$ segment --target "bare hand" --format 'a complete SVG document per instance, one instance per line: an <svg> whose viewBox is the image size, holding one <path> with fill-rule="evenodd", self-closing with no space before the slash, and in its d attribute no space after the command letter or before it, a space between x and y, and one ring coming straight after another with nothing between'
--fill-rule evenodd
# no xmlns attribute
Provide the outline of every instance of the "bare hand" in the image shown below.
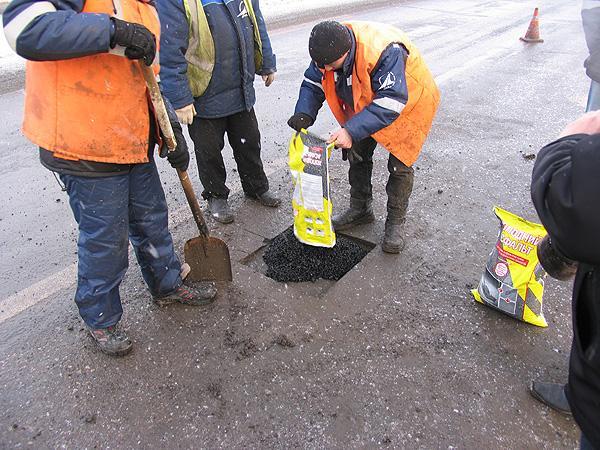
<svg viewBox="0 0 600 450"><path fill-rule="evenodd" d="M271 85L275 78L275 72L267 75L262 75L262 78L264 82L266 87L268 87Z"/></svg>
<svg viewBox="0 0 600 450"><path fill-rule="evenodd" d="M194 105L195 104L191 104L186 106L175 111L180 123L186 125L190 125L193 121L194 116L196 115L196 111Z"/></svg>
<svg viewBox="0 0 600 450"><path fill-rule="evenodd" d="M350 135L345 128L341 128L331 133L327 143L335 142L335 146L338 148L343 148L347 149L351 148L353 143L351 135Z"/></svg>
<svg viewBox="0 0 600 450"><path fill-rule="evenodd" d="M594 111L586 113L579 118L567 125L566 127L559 136L559 138L562 137L577 134L596 134L600 133L600 111Z"/></svg>

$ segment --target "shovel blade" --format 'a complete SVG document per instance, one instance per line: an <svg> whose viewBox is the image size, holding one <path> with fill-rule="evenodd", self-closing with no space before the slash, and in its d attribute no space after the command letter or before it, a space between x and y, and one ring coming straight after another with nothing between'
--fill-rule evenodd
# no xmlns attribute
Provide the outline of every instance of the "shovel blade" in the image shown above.
<svg viewBox="0 0 600 450"><path fill-rule="evenodd" d="M192 281L232 281L232 271L229 250L225 242L220 239L213 237L204 238L202 237L197 237L187 241L184 246L184 254L186 263L190 266L191 270L189 274L186 278Z"/></svg>

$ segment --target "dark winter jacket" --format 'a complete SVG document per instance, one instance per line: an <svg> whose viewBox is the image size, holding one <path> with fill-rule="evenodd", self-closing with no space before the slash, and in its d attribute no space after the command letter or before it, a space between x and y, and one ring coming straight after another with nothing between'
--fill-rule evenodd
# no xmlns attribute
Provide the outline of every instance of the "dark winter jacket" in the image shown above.
<svg viewBox="0 0 600 450"><path fill-rule="evenodd" d="M376 94L374 102L346 122L344 127L352 137L353 141L357 142L392 124L398 117L408 99L407 83L405 77L405 62L407 55L406 51L401 45L391 45L382 53L377 67L372 71L371 84L373 90ZM304 74L304 78L295 110L296 113L304 113L315 119L325 99L322 83L323 74L312 61ZM336 82L336 92L338 96L350 108L354 104L352 90L352 74L356 45L354 35L351 33L353 42L349 55L346 59L342 68L335 72ZM388 79L390 73L395 76L393 84ZM378 99L388 99L384 102L377 102Z"/></svg>
<svg viewBox="0 0 600 450"><path fill-rule="evenodd" d="M582 11L582 18L585 37L589 51L589 55L584 64L588 76L593 80L600 83L600 0L584 0Z"/></svg>
<svg viewBox="0 0 600 450"><path fill-rule="evenodd" d="M190 89L186 73L188 64L185 56L189 42L187 18L182 0L158 0L157 6L161 23L161 40L160 55L161 71L160 75L164 93L170 100L174 108L179 109L194 102L198 117L205 118L214 118L225 117L252 108L255 102L255 94L253 83L256 73L254 58L254 36L252 22L248 14L242 14L245 9L243 0L201 0L206 15L215 46L215 64L212 78L204 94L194 99ZM259 76L276 72L276 63L258 0L252 0L262 42L263 58L263 66Z"/></svg>
<svg viewBox="0 0 600 450"><path fill-rule="evenodd" d="M600 134L592 135L580 134L566 137L548 145L540 151L533 172L531 189L533 202L541 220L548 232L553 245L567 257L579 262L579 268L575 279L573 295L573 339L570 361L567 395L575 419L584 434L596 448L600 448L600 208Z"/></svg>

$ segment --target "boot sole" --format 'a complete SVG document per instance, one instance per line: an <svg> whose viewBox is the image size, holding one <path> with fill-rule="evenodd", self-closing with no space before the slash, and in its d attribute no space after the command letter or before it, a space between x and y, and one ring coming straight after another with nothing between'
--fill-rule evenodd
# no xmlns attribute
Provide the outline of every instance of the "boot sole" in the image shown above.
<svg viewBox="0 0 600 450"><path fill-rule="evenodd" d="M228 218L221 218L211 214L211 217L216 221L222 224L230 224L230 223L234 222L234 217Z"/></svg>
<svg viewBox="0 0 600 450"><path fill-rule="evenodd" d="M375 221L375 218L373 214L361 217L350 223L339 225L333 225L335 231L342 231L350 229L356 226L364 224L371 223Z"/></svg>
<svg viewBox="0 0 600 450"><path fill-rule="evenodd" d="M133 349L133 345L132 345L126 349L117 351L109 351L104 349L98 345L97 346L100 351L107 355L115 357L120 357L128 355Z"/></svg>
<svg viewBox="0 0 600 450"><path fill-rule="evenodd" d="M402 251L404 247L400 246L394 246L386 245L382 244L382 251L389 254L398 254Z"/></svg>

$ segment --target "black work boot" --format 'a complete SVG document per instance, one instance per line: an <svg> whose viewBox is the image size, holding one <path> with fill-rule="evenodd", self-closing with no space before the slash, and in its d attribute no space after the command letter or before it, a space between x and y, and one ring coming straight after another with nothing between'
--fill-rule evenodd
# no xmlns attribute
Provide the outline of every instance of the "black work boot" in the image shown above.
<svg viewBox="0 0 600 450"><path fill-rule="evenodd" d="M350 207L340 214L336 215L332 218L332 223L335 231L341 231L346 230L358 225L373 222L375 219L372 208L372 200L360 200L352 198L350 200Z"/></svg>
<svg viewBox="0 0 600 450"><path fill-rule="evenodd" d="M211 216L217 221L221 223L226 224L230 223L234 221L234 216L228 204L227 199L223 198L213 197L208 198L208 205Z"/></svg>
<svg viewBox="0 0 600 450"><path fill-rule="evenodd" d="M551 383L532 381L530 388L530 392L532 396L544 404L561 413L567 415L572 415L571 410L565 392L565 385L556 383Z"/></svg>
<svg viewBox="0 0 600 450"><path fill-rule="evenodd" d="M166 306L177 302L185 305L194 306L200 306L209 304L214 301L217 290L215 284L210 282L202 282L204 283L199 283L193 288L183 284L172 292L164 296L153 296L153 302L159 306Z"/></svg>
<svg viewBox="0 0 600 450"><path fill-rule="evenodd" d="M274 208L280 206L281 200L277 197L270 191L267 191L262 194L258 195L253 195L245 194L247 196L254 199L264 206L270 207Z"/></svg>
<svg viewBox="0 0 600 450"><path fill-rule="evenodd" d="M123 356L129 353L132 349L132 342L124 332L117 329L116 324L107 328L99 329L88 328L89 331L96 344L101 351L111 356Z"/></svg>
<svg viewBox="0 0 600 450"><path fill-rule="evenodd" d="M402 235L402 226L404 222L404 219L400 220L390 217L388 213L385 224L385 231L382 243L382 250L387 253L396 254L400 253L405 248L405 241Z"/></svg>

